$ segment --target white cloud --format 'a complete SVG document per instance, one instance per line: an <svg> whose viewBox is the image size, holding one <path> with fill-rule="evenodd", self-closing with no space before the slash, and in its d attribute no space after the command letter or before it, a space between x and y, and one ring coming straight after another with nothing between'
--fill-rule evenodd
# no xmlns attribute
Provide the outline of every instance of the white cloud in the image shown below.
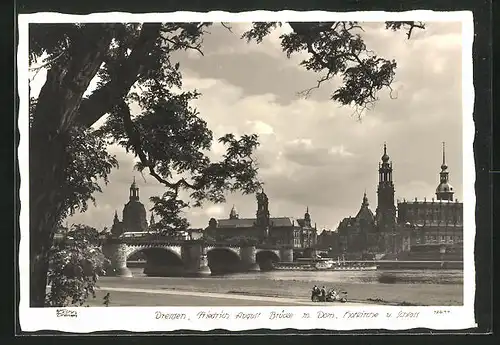
<svg viewBox="0 0 500 345"><path fill-rule="evenodd" d="M224 209L224 207L220 205L213 205L211 206L210 206L205 209L205 213L207 216L214 217L218 217L222 216Z"/></svg>
<svg viewBox="0 0 500 345"><path fill-rule="evenodd" d="M294 97L295 92L310 86L304 82L306 73L300 68L287 69L282 75L277 72L288 60L276 47L277 40L258 47L258 52L246 46L232 53L220 51L220 58L225 60L217 66L203 65L210 56L199 58L183 70L185 89L199 89L203 95L193 103L214 133L214 139L229 132L238 134L259 133L261 144L256 153L261 177L265 183L272 215L301 217L308 205L314 221L320 226L336 227L341 218L357 213L365 188L373 210L376 206L377 171L384 141L388 144L388 152L393 162L396 198L433 197L441 161L441 142L446 140L451 182L460 200L462 191L461 84L460 27L454 24L429 23L427 31L419 33L408 41L403 33L388 32L382 29L368 30L363 34L368 46L384 57L397 59L398 66L394 91L397 97L392 100L387 92L382 93L373 111L366 113L360 122L353 115L353 109L339 106L328 99L328 94L321 90L308 100ZM119 152L121 168L112 174L109 185L97 198L99 205L108 204L120 211L128 196L128 188L133 175L131 157ZM210 217L226 216L234 203L242 217L252 217L255 213L255 197L230 194L226 205L208 205L202 210L189 211L189 219L194 227L206 226ZM103 209L92 209L78 218L88 223L109 225L113 216ZM278 75L260 75L253 69L244 70L251 59L257 67L263 52L274 59L264 61L276 64L267 67ZM142 200L150 209L149 196L161 193L163 188L148 176L147 183L140 183ZM207 35L206 46L213 44L218 48L241 43L230 35L227 42L213 41ZM222 145L214 143L211 155L219 156L225 151ZM237 83L233 72L239 69L241 73ZM279 96L290 95L286 102L279 101Z"/></svg>
<svg viewBox="0 0 500 345"><path fill-rule="evenodd" d="M354 154L348 151L347 151L343 145L339 145L341 146L334 146L329 149L329 153L333 155L347 156L351 156Z"/></svg>
<svg viewBox="0 0 500 345"><path fill-rule="evenodd" d="M266 123L262 121L256 120L258 121L247 121L247 124L251 125L254 133L261 135L273 134L274 132L273 127Z"/></svg>

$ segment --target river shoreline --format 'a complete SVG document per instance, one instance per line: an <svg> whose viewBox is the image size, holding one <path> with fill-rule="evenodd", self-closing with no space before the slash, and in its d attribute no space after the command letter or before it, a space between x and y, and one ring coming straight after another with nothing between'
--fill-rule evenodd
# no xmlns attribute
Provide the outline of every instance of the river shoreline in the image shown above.
<svg viewBox="0 0 500 345"><path fill-rule="evenodd" d="M378 284L359 282L332 282L327 280L317 279L313 282L290 279L272 279L254 278L250 277L237 279L226 279L222 277L192 278L137 277L128 278L102 277L97 284L100 289L125 287L131 288L153 289L175 291L187 291L203 293L211 293L284 298L290 298L309 301L311 288L313 284L327 288L334 287L342 291L348 291L348 299L352 301L392 305L451 306L458 306L463 304L463 284L442 284L418 283Z"/></svg>
<svg viewBox="0 0 500 345"><path fill-rule="evenodd" d="M224 294L209 292L198 292L174 290L141 289L133 288L117 288L107 287L102 289L98 289L96 293L96 298L88 301L89 306L100 306L104 301L104 296L109 293L109 306L163 306L167 307L172 306L196 307L217 306L245 306L249 307L260 306L331 306L332 302L317 302L313 303L305 299L286 298L284 297L256 296L244 294ZM366 302L349 301L341 305L346 306L353 306L366 305Z"/></svg>

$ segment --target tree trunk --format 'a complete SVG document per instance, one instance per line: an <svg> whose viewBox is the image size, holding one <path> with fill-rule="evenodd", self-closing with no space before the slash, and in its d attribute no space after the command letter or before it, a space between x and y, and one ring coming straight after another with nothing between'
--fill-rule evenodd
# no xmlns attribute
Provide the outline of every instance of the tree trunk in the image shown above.
<svg viewBox="0 0 500 345"><path fill-rule="evenodd" d="M31 277L30 281L31 307L43 307L45 302L46 282L49 258L49 252L52 245L54 235L63 210L63 201L61 197L61 188L64 182L66 162L64 160L66 143L62 136L54 140L43 140L39 138L33 139L30 151L30 254Z"/></svg>
<svg viewBox="0 0 500 345"><path fill-rule="evenodd" d="M68 51L68 58L51 67L47 74L47 79L40 92L36 108L33 115L33 122L30 132L30 291L30 307L42 307L45 303L47 276L49 261L49 252L51 248L55 231L67 206L64 199L64 192L66 184L66 149L75 120L75 116L80 105L84 93L100 67L111 40L112 34L108 25L90 25L80 36L73 39L72 44Z"/></svg>
<svg viewBox="0 0 500 345"><path fill-rule="evenodd" d="M151 50L159 36L161 23L144 24L139 38L127 61L108 84L82 102L83 94L101 66L113 36L113 24L101 24L87 25L78 37L71 38L71 45L67 53L67 59L59 59L47 74L47 80L41 90L33 116L33 122L30 133L30 295L31 307L43 307L45 301L49 254L55 231L65 210L64 190L66 183L66 148L74 125L90 127L94 122L111 110L112 106L126 95L136 80L142 66L142 60Z"/></svg>

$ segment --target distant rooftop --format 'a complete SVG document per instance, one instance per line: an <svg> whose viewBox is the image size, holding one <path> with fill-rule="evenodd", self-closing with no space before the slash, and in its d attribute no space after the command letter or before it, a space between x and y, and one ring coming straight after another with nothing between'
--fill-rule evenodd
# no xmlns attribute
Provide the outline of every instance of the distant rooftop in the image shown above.
<svg viewBox="0 0 500 345"><path fill-rule="evenodd" d="M217 228L249 228L255 226L256 218L240 218L238 219L221 219L217 220ZM270 219L271 225L275 227L290 227L294 225L298 225L296 220L291 217L275 217Z"/></svg>
<svg viewBox="0 0 500 345"><path fill-rule="evenodd" d="M397 202L399 204L404 203L409 204L413 204L432 203L461 203L463 202L459 202L458 199L453 200L455 201L443 200L438 200L434 198L428 199L425 198L420 200L416 198L413 200L408 200L404 199L402 200L398 199Z"/></svg>

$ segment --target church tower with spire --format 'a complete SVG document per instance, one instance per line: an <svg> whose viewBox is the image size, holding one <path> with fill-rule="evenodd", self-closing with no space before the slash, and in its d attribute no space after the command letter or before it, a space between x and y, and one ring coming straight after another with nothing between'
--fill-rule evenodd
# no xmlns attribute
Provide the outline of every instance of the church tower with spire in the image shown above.
<svg viewBox="0 0 500 345"><path fill-rule="evenodd" d="M446 163L445 150L445 144L443 141L442 154L442 162L440 176L440 182L436 189L436 196L437 200L442 201L453 201L454 194L453 187L449 183L449 176L448 167Z"/></svg>
<svg viewBox="0 0 500 345"><path fill-rule="evenodd" d="M151 227L155 225L156 223L155 221L154 214L152 211L151 213L149 225L149 227Z"/></svg>
<svg viewBox="0 0 500 345"><path fill-rule="evenodd" d="M262 188L262 191L257 194L257 208L255 225L263 232L266 237L269 236L270 225L269 199Z"/></svg>
<svg viewBox="0 0 500 345"><path fill-rule="evenodd" d="M115 212L113 220L113 224L111 228L111 234L116 237L120 236L124 231L123 230L123 225L120 221L118 217L117 211L115 209Z"/></svg>
<svg viewBox="0 0 500 345"><path fill-rule="evenodd" d="M312 228L311 227L311 217L309 211L309 207L307 207L304 216L304 227Z"/></svg>
<svg viewBox="0 0 500 345"><path fill-rule="evenodd" d="M392 174L393 172L392 162L390 162L390 158L387 153L387 147L384 142L384 151L379 164L379 181L377 190L378 202L376 212L376 219L379 231L382 232L392 232L395 230L396 218L396 210L394 197L395 191Z"/></svg>

